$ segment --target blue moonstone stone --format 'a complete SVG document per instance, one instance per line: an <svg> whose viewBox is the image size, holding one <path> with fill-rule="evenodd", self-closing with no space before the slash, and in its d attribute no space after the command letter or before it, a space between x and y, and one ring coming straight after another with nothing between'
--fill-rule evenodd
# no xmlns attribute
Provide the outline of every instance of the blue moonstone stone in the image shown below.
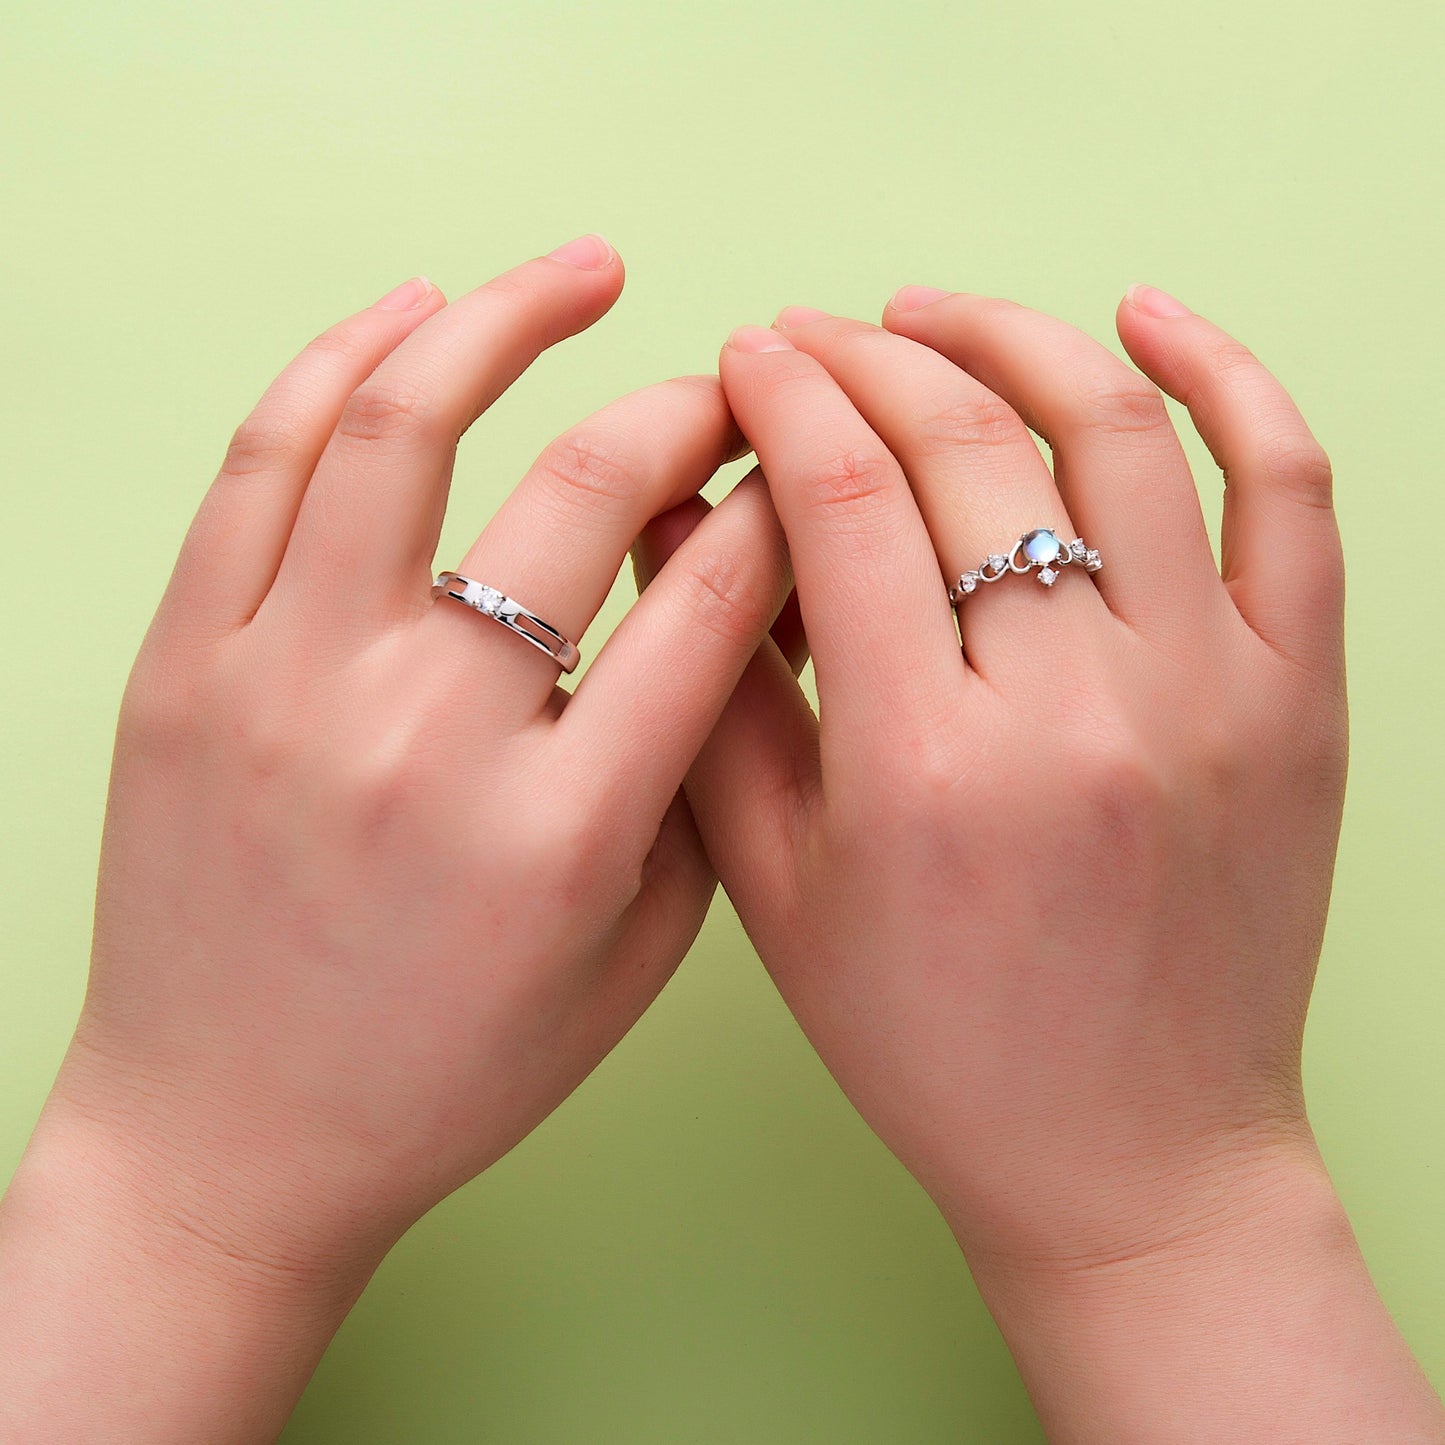
<svg viewBox="0 0 1445 1445"><path fill-rule="evenodd" d="M1021 539L1024 556L1032 563L1045 564L1052 562L1060 556L1063 550L1063 545L1055 533L1047 529L1036 529L1028 533Z"/></svg>

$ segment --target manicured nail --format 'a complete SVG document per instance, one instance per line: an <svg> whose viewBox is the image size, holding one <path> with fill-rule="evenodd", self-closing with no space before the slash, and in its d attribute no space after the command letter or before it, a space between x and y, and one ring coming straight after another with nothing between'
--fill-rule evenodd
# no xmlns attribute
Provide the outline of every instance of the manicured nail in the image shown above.
<svg viewBox="0 0 1445 1445"><path fill-rule="evenodd" d="M830 313L814 308L799 306L789 306L781 311L773 324L775 328L790 328L821 320L830 319Z"/></svg>
<svg viewBox="0 0 1445 1445"><path fill-rule="evenodd" d="M1190 309L1168 294L1149 285L1138 284L1130 287L1126 293L1125 300L1135 308L1152 317L1161 318L1188 316L1193 314Z"/></svg>
<svg viewBox="0 0 1445 1445"><path fill-rule="evenodd" d="M789 341L770 328L749 325L737 328L729 338L727 345L737 351L747 353L757 353L795 349Z"/></svg>
<svg viewBox="0 0 1445 1445"><path fill-rule="evenodd" d="M607 265L614 257L615 253L609 243L599 235L589 234L566 243L549 253L550 258L584 270L597 270Z"/></svg>
<svg viewBox="0 0 1445 1445"><path fill-rule="evenodd" d="M920 286L905 286L896 293L890 303L890 308L897 311L909 311L919 309L952 294L947 291L936 288Z"/></svg>
<svg viewBox="0 0 1445 1445"><path fill-rule="evenodd" d="M374 309L402 311L416 308L429 296L433 288L431 283L425 277L417 276L401 284L374 303Z"/></svg>

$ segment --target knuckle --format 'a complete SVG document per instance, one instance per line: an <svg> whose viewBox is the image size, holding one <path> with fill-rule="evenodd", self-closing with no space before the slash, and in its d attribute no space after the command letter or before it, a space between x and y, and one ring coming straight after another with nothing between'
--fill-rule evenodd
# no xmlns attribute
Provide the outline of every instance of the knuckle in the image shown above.
<svg viewBox="0 0 1445 1445"><path fill-rule="evenodd" d="M306 353L313 357L332 358L348 361L356 360L365 349L357 318L349 318L331 326L314 336L305 349Z"/></svg>
<svg viewBox="0 0 1445 1445"><path fill-rule="evenodd" d="M1208 352L1208 368L1214 375L1227 381L1238 379L1253 379L1264 372L1264 368L1254 353L1243 343L1231 337L1221 337Z"/></svg>
<svg viewBox="0 0 1445 1445"><path fill-rule="evenodd" d="M905 788L914 801L917 812L923 816L938 818L948 822L955 821L960 810L960 798L968 783L968 770L963 764L958 736L955 732L935 728L900 751L907 766L895 780L898 786Z"/></svg>
<svg viewBox="0 0 1445 1445"><path fill-rule="evenodd" d="M826 454L809 472L808 497L821 510L849 513L872 510L891 488L894 479L891 466L881 457L853 448L847 448Z"/></svg>
<svg viewBox="0 0 1445 1445"><path fill-rule="evenodd" d="M430 431L434 424L429 398L419 389L397 381L373 379L357 389L348 400L337 427L338 435L354 441L385 444L410 442Z"/></svg>
<svg viewBox="0 0 1445 1445"><path fill-rule="evenodd" d="M287 786L312 770L299 766L304 744L305 729L288 708L278 703L262 704L253 699L251 705L239 714L233 724L228 742L228 750L244 775L257 787L277 784ZM334 760L315 779L330 779L334 771Z"/></svg>
<svg viewBox="0 0 1445 1445"><path fill-rule="evenodd" d="M1258 453L1258 464L1267 480L1292 492L1303 501L1326 508L1332 504L1333 472L1331 460L1323 447L1308 433L1290 432L1269 439L1262 444Z"/></svg>
<svg viewBox="0 0 1445 1445"><path fill-rule="evenodd" d="M202 735L205 711L204 684L194 668L167 672L162 680L149 668L138 664L127 683L117 726L118 753L170 762L191 754Z"/></svg>
<svg viewBox="0 0 1445 1445"><path fill-rule="evenodd" d="M740 554L720 549L698 549L688 559L685 573L686 603L689 613L694 620L729 644L740 647L751 647L760 639L768 624L770 614L749 567Z"/></svg>
<svg viewBox="0 0 1445 1445"><path fill-rule="evenodd" d="M720 380L715 374L696 373L676 376L657 383L652 389L659 394L667 394L671 392L698 398L725 408L726 400Z"/></svg>
<svg viewBox="0 0 1445 1445"><path fill-rule="evenodd" d="M946 453L958 448L1012 448L1028 438L1022 422L1012 408L995 395L987 394L979 397L954 398L927 409L916 425L918 446L928 454Z"/></svg>
<svg viewBox="0 0 1445 1445"><path fill-rule="evenodd" d="M290 411L259 411L247 417L231 436L221 467L221 475L230 478L244 478L273 471L289 462L301 449L305 429L301 421Z"/></svg>
<svg viewBox="0 0 1445 1445"><path fill-rule="evenodd" d="M1092 370L1076 383L1074 400L1078 419L1084 426L1121 434L1135 434L1169 426L1167 411L1160 391L1139 374L1121 366L1098 370Z"/></svg>
<svg viewBox="0 0 1445 1445"><path fill-rule="evenodd" d="M641 857L633 858L629 849L618 844L616 818L599 806L593 789L579 788L573 804L566 811L541 813L524 806L515 825L516 847L508 849L525 872L550 879L550 888L568 896L586 897L600 905L626 889L628 876L639 871Z"/></svg>
<svg viewBox="0 0 1445 1445"><path fill-rule="evenodd" d="M1233 713L1229 724L1197 724L1183 754L1183 775L1187 778L1191 795L1196 801L1196 813L1202 817L1225 812L1242 798L1247 796L1260 760L1270 752L1270 740L1250 725L1250 720Z"/></svg>
<svg viewBox="0 0 1445 1445"><path fill-rule="evenodd" d="M363 741L340 756L333 754L313 764L306 759L313 745L309 739L277 727L259 741L262 745L256 759L280 763L294 770L304 766L307 775L321 777L322 795L327 814L343 823L348 835L364 847L382 845L413 826L419 798L430 793L436 783L426 767L418 765L419 751L414 737L406 747L397 736L377 740L371 747Z"/></svg>
<svg viewBox="0 0 1445 1445"><path fill-rule="evenodd" d="M971 308L980 321L988 325L1012 323L1029 310L1023 304L1009 297L999 296L983 296L972 299Z"/></svg>
<svg viewBox="0 0 1445 1445"><path fill-rule="evenodd" d="M568 501L609 508L635 501L646 488L644 472L627 441L594 426L579 428L564 434L549 445L538 460L539 471Z"/></svg>
<svg viewBox="0 0 1445 1445"><path fill-rule="evenodd" d="M1094 837L1122 861L1144 862L1160 839L1170 809L1171 785L1163 771L1155 765L1137 741L1126 733L1092 739L1089 744L1076 746L1073 760L1074 774L1070 789L1081 803L1077 813Z"/></svg>

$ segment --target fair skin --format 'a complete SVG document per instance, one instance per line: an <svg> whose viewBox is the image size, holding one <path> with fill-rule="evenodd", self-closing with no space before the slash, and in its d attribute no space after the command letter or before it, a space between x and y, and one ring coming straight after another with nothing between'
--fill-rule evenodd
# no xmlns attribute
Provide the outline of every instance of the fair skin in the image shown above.
<svg viewBox="0 0 1445 1445"><path fill-rule="evenodd" d="M0 1215L0 1435L23 1441L251 1441L274 1437L335 1327L390 1244L431 1204L497 1159L573 1089L654 997L697 932L718 868L785 998L856 1105L940 1203L1014 1352L1053 1440L1445 1440L1438 1405L1378 1301L1312 1143L1299 1089L1299 1038L1324 918L1345 767L1339 549L1320 453L1278 385L1208 324L1140 297L1120 309L1120 335L1143 371L1183 400L1231 477L1223 580L1211 560L1192 483L1152 385L1065 326L1000 303L907 291L878 328L801 313L735 335L715 381L692 379L630 396L550 447L458 568L502 587L577 638L634 540L642 596L569 699L547 660L492 623L428 596L429 568L457 437L540 350L601 316L622 285L616 257L584 239L450 305L427 287L343 323L268 392L201 511L126 694L105 836L91 987L73 1048ZM1034 524L1071 524L1107 556L1097 580L1070 569L1051 593L1015 576L964 602L962 657L941 582ZM695 491L745 444L758 452L773 499L754 475L710 515ZM792 678L802 652L784 533L819 682L816 718ZM1051 477L1019 417L1053 444Z"/></svg>
<svg viewBox="0 0 1445 1445"><path fill-rule="evenodd" d="M820 698L817 717L767 643L749 669L686 784L712 860L782 994L843 1089L946 1215L1019 1364L1051 1441L1445 1441L1445 1415L1375 1293L1309 1130L1300 1081L1300 1042L1327 906L1346 768L1341 556L1326 458L1282 388L1245 349L1162 293L1140 287L1118 310L1118 330L1139 371L1067 325L1007 302L905 287L876 327L799 308L734 334L719 364L729 403L764 470L787 537ZM942 585L1038 525L1102 549L1104 570L1066 569L1052 589L1012 574L961 602L962 655ZM1221 573L1160 388L1182 401L1228 478ZM650 556L663 556L680 527L665 520L645 540ZM1052 472L1028 432L1049 441Z"/></svg>
<svg viewBox="0 0 1445 1445"><path fill-rule="evenodd" d="M80 1024L38 1128L0 1211L0 1437L9 1442L243 1442L274 1438L340 1321L389 1247L425 1210L506 1153L573 1090L653 1000L695 937L716 884L679 791L682 777L791 587L781 536L761 479L749 479L697 530L602 648L569 698L551 661L490 619L430 595L431 565L458 437L543 350L597 320L621 291L622 265L605 244L586 237L450 303L419 282L325 333L281 376L239 432L193 526L125 693L103 843L91 980ZM741 445L716 378L688 378L637 392L553 442L458 565L521 600L574 640L582 636L647 520L696 492Z"/></svg>

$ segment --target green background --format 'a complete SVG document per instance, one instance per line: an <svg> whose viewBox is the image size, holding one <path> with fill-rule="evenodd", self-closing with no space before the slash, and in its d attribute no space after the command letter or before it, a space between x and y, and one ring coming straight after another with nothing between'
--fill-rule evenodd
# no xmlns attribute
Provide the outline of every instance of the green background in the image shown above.
<svg viewBox="0 0 1445 1445"><path fill-rule="evenodd" d="M5 948L0 970L0 1178L17 1158L68 1034L83 988L95 852L116 700L184 526L233 428L272 375L314 332L420 270L454 293L586 229L605 232L628 260L631 282L615 314L531 372L464 445L444 557L459 552L546 438L624 389L711 366L727 330L795 302L874 317L896 285L915 282L1011 294L1108 338L1115 299L1135 279L1169 288L1250 342L1290 385L1336 462L1350 571L1354 765L1335 905L1306 1059L1314 1120L1382 1292L1438 1386L1445 1378L1445 1140L1437 1123L1445 1076L1439 907L1444 826L1439 447L1441 8L1433 3L838 4L270 3L31 4L7 21L0 89L5 118L0 575L0 864ZM324 1362L286 1438L314 1442L1015 1442L1039 1437L1013 1368L931 1206L847 1107L785 1013L723 903L673 986L590 1083L514 1154L419 1225L387 1262ZM1191 440L1211 510L1218 480Z"/></svg>

